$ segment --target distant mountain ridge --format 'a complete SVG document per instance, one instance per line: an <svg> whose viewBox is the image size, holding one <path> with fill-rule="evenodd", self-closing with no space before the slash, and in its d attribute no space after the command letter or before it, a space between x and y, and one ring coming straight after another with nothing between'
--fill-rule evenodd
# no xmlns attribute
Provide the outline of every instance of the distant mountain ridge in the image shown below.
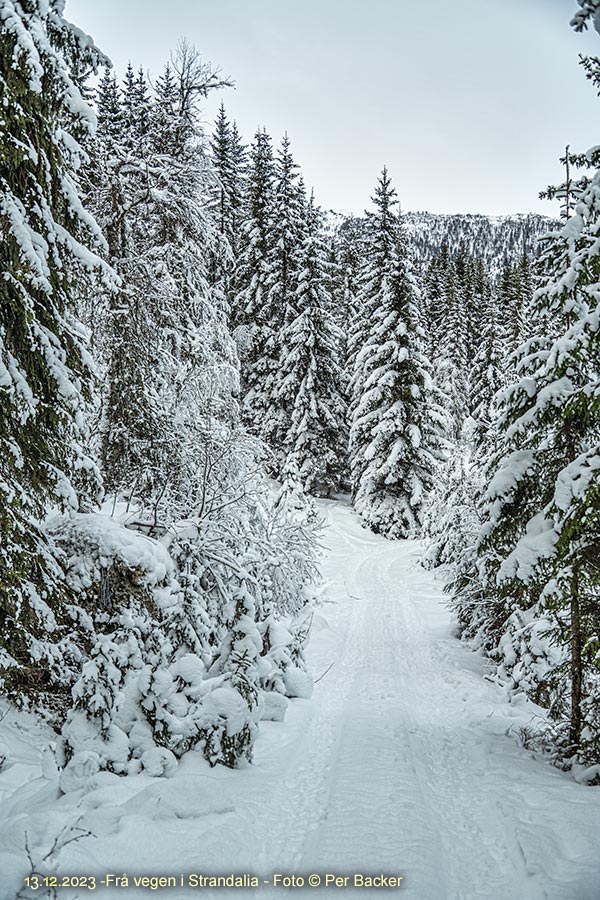
<svg viewBox="0 0 600 900"><path fill-rule="evenodd" d="M425 212L407 212L402 216L413 246L420 258L428 260L438 252L445 241L453 254L462 242L469 253L481 258L491 267L501 264L505 256L511 258L519 257L525 252L534 256L540 235L556 229L559 220L533 213L498 216L488 216L477 214L436 214Z"/></svg>
<svg viewBox="0 0 600 900"><path fill-rule="evenodd" d="M515 214L503 216L488 216L480 214L438 214L426 212L405 212L403 218L413 251L419 260L427 262L438 253L443 243L447 243L453 255L463 242L467 252L482 259L492 273L500 268L505 257L516 259L525 253L535 255L539 237L561 225L557 219L534 213ZM327 227L330 232L341 232L347 228L360 232L364 218L348 216L331 211L327 217Z"/></svg>

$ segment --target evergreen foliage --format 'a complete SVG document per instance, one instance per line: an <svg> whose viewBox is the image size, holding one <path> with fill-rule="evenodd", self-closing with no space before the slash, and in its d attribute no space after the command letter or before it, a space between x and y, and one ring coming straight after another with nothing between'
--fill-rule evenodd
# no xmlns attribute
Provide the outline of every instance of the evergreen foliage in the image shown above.
<svg viewBox="0 0 600 900"><path fill-rule="evenodd" d="M418 327L418 294L408 255L405 235L395 210L397 199L386 169L384 169L374 195L375 212L369 214L369 238L367 261L362 276L362 289L359 302L364 310L365 343L356 358L352 385L353 395L350 441L350 457L355 508L363 520L374 530L391 537L411 537L419 533L426 494L431 486L435 464L435 454L427 439L433 434L426 427L432 385Z"/></svg>
<svg viewBox="0 0 600 900"><path fill-rule="evenodd" d="M342 485L346 452L345 407L343 397L343 383L339 360L342 334L331 319L331 297L326 288L325 264L325 249L319 234L319 213L311 197L308 211L306 233L299 255L299 280L294 305L297 314L281 332L281 365L278 397L285 407L291 409L291 421L285 444L288 455L292 457L304 490L311 494L329 496Z"/></svg>
<svg viewBox="0 0 600 900"><path fill-rule="evenodd" d="M2 317L0 325L0 670L6 686L40 691L60 677L60 643L65 627L60 559L40 524L52 507L77 509L83 480L98 482L97 470L86 449L85 407L90 397L93 372L85 331L76 318L80 294L92 293L109 274L96 254L104 242L94 221L82 205L76 179L84 154L81 145L94 129L94 118L70 72L102 62L103 58L93 44L65 21L57 4L9 0L0 8L0 75L3 100L3 138L1 150L0 195L3 276L0 282Z"/></svg>

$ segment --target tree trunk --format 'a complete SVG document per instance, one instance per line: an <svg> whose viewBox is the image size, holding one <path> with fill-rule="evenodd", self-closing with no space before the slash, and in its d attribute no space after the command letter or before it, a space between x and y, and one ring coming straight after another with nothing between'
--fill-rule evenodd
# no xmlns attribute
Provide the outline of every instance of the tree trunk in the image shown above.
<svg viewBox="0 0 600 900"><path fill-rule="evenodd" d="M581 616L578 577L574 575L572 583L572 593L570 605L571 619L571 710L569 736L570 744L573 751L577 750L580 744L582 725L581 705L583 689Z"/></svg>

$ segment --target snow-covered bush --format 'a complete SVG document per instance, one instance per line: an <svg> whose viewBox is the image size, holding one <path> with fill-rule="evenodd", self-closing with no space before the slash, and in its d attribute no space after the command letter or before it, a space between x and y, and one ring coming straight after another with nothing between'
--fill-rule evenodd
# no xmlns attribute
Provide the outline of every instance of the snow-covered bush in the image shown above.
<svg viewBox="0 0 600 900"><path fill-rule="evenodd" d="M565 651L551 639L555 624L536 607L524 610L516 607L504 625L499 643L490 653L497 665L497 679L512 691L525 693L541 706L549 709L551 717L556 719L563 715L568 704L561 672L565 662Z"/></svg>
<svg viewBox="0 0 600 900"><path fill-rule="evenodd" d="M67 584L78 600L68 607L73 624L70 636L73 708L69 712L62 730L61 763L68 766L82 754L94 753L99 765L118 773L138 771L152 756L145 755L159 747L178 757L191 749L200 749L211 762L234 766L252 757L252 746L264 704L260 696L267 690L290 696L309 696L311 685L302 656L310 625L304 613L310 598L309 582L314 579L315 538L308 526L270 498L258 485L249 504L232 503L211 518L173 523L160 541L127 527L116 518L96 513L54 518L49 531L64 554Z"/></svg>

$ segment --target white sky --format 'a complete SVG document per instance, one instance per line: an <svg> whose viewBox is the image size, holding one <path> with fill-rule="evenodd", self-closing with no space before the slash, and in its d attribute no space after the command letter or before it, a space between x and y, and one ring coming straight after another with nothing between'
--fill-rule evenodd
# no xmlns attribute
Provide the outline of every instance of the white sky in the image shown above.
<svg viewBox="0 0 600 900"><path fill-rule="evenodd" d="M265 125L277 143L287 129L297 161L322 207L360 213L367 205L381 166L387 164L405 210L499 214L532 211L556 214L556 206L537 199L538 191L562 178L558 159L568 141L579 152L599 142L595 127L600 103L578 64L578 53L600 54L600 37L593 31L577 36L568 25L577 0L168 0L67 0L66 16L93 37L121 74L129 60L156 76L180 37L186 36L203 55L237 83L206 103L206 119L212 121L222 98L248 143L257 127Z"/></svg>

